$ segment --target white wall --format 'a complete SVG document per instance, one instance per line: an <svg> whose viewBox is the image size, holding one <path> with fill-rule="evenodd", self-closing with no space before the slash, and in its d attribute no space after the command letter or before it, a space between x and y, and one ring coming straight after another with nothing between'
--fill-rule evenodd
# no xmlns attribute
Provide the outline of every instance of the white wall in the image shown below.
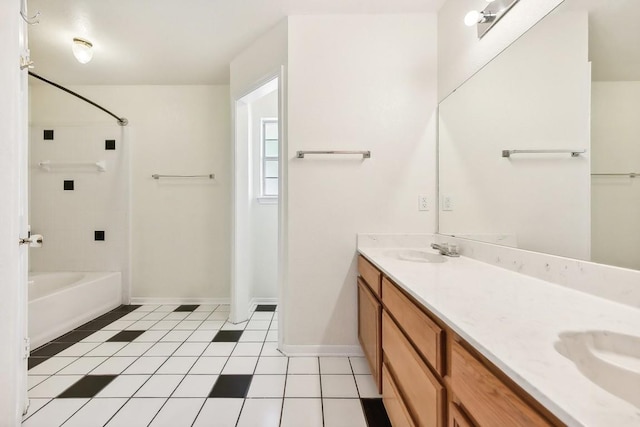
<svg viewBox="0 0 640 427"><path fill-rule="evenodd" d="M229 121L228 86L83 86L70 88L129 119L125 141L130 145L132 178L132 294L134 298L196 301L205 298L229 298L229 292ZM101 126L114 123L114 119L94 108L62 92L47 89L47 96L39 100L33 99L32 118L46 116L49 123L70 123ZM200 174L215 173L216 180L153 180L150 175L155 174Z"/></svg>
<svg viewBox="0 0 640 427"><path fill-rule="evenodd" d="M260 179L261 163L261 118L278 118L278 92L276 90L250 103L251 127L252 125L251 138L252 144L251 161L253 165L250 213L251 246L252 250L251 266L252 272L252 298L267 299L276 299L278 294L277 280L278 266L278 203L270 203L260 202L258 198L260 194L261 183Z"/></svg>
<svg viewBox="0 0 640 427"><path fill-rule="evenodd" d="M479 41L475 27L468 27L464 25L463 18L469 10L482 10L488 3L484 0L448 0L442 7L438 14L438 99L442 100L467 79L476 72L561 2L563 0L523 0L516 4L508 14Z"/></svg>
<svg viewBox="0 0 640 427"><path fill-rule="evenodd" d="M640 81L601 82L593 82L592 101L592 173L619 173L640 172L640 145L637 140L640 133L640 122L637 115L640 110ZM640 182L640 178L618 177L592 177L592 261L640 270Z"/></svg>
<svg viewBox="0 0 640 427"><path fill-rule="evenodd" d="M288 281L286 299L285 350L295 353L358 351L356 295L356 232L434 232L436 211L418 212L418 194L428 194L433 208L435 185L436 32L436 15L351 15L347 16L289 16L288 126L289 254ZM365 160L357 156L310 156L303 160L294 158L296 150L371 150L373 158Z"/></svg>
<svg viewBox="0 0 640 427"><path fill-rule="evenodd" d="M440 211L440 232L447 234L495 234L516 236L517 247L580 259L590 259L590 188L589 171L590 65L588 61L588 18L586 12L568 12L550 16L531 30L441 103L439 129L440 193L452 201L452 211ZM503 149L552 149L570 148L587 150L586 154L575 158L565 155L515 155L510 160L500 156Z"/></svg>

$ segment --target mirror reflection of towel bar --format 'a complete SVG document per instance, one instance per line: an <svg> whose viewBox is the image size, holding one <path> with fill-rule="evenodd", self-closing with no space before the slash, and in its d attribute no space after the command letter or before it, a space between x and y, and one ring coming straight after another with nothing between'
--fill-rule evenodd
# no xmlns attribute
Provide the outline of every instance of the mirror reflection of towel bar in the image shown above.
<svg viewBox="0 0 640 427"><path fill-rule="evenodd" d="M50 172L52 168L71 168L90 167L94 167L100 172L106 172L106 162L103 160L96 162L52 162L48 160L38 162L38 167L45 171Z"/></svg>
<svg viewBox="0 0 640 427"><path fill-rule="evenodd" d="M508 158L515 154L569 154L573 157L577 157L581 154L586 153L586 150L578 150L562 149L556 150L552 149L546 150L514 150L502 150L502 157Z"/></svg>
<svg viewBox="0 0 640 427"><path fill-rule="evenodd" d="M338 154L351 154L362 155L363 159L371 158L371 151L366 150L364 151L297 151L296 157L300 159L305 158L305 155L312 154L331 154L329 155Z"/></svg>
<svg viewBox="0 0 640 427"><path fill-rule="evenodd" d="M153 174L152 177L153 179L158 180L161 178L202 178L213 179L215 178L215 174L198 175L169 175Z"/></svg>

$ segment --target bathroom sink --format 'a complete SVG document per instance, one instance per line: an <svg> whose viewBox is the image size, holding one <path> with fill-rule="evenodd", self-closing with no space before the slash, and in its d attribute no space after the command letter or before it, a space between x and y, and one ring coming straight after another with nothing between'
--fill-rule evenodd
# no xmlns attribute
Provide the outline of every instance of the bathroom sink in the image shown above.
<svg viewBox="0 0 640 427"><path fill-rule="evenodd" d="M616 333L608 331L587 331L583 332L564 332L559 335L560 341L556 342L555 347L558 352L572 361L584 376L602 388L635 406L640 408L640 350L640 337Z"/></svg>
<svg viewBox="0 0 640 427"><path fill-rule="evenodd" d="M446 261L445 257L439 254L434 253L421 250L399 249L395 249L384 252L384 256L385 256L405 261L421 263L442 263Z"/></svg>

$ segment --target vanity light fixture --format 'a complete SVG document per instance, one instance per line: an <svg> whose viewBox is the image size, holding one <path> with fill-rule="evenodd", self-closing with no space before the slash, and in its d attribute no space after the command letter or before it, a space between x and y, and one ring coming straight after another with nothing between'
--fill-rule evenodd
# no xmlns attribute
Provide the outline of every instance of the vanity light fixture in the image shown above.
<svg viewBox="0 0 640 427"><path fill-rule="evenodd" d="M478 11L472 10L465 15L464 22L466 26L477 26L477 30L478 38L482 38L519 0L485 0L489 3L483 11Z"/></svg>
<svg viewBox="0 0 640 427"><path fill-rule="evenodd" d="M81 64L85 64L92 60L93 54L92 48L93 44L88 40L75 37L73 40L72 50L75 57Z"/></svg>

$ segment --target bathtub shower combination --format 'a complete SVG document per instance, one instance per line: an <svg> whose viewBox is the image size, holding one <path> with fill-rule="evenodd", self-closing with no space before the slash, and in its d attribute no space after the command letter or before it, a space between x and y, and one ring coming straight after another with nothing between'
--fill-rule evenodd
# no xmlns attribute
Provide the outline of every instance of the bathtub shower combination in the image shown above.
<svg viewBox="0 0 640 427"><path fill-rule="evenodd" d="M64 334L120 305L122 300L121 272L56 272L50 273L36 272L29 275L28 332L33 349L51 340Z"/></svg>

